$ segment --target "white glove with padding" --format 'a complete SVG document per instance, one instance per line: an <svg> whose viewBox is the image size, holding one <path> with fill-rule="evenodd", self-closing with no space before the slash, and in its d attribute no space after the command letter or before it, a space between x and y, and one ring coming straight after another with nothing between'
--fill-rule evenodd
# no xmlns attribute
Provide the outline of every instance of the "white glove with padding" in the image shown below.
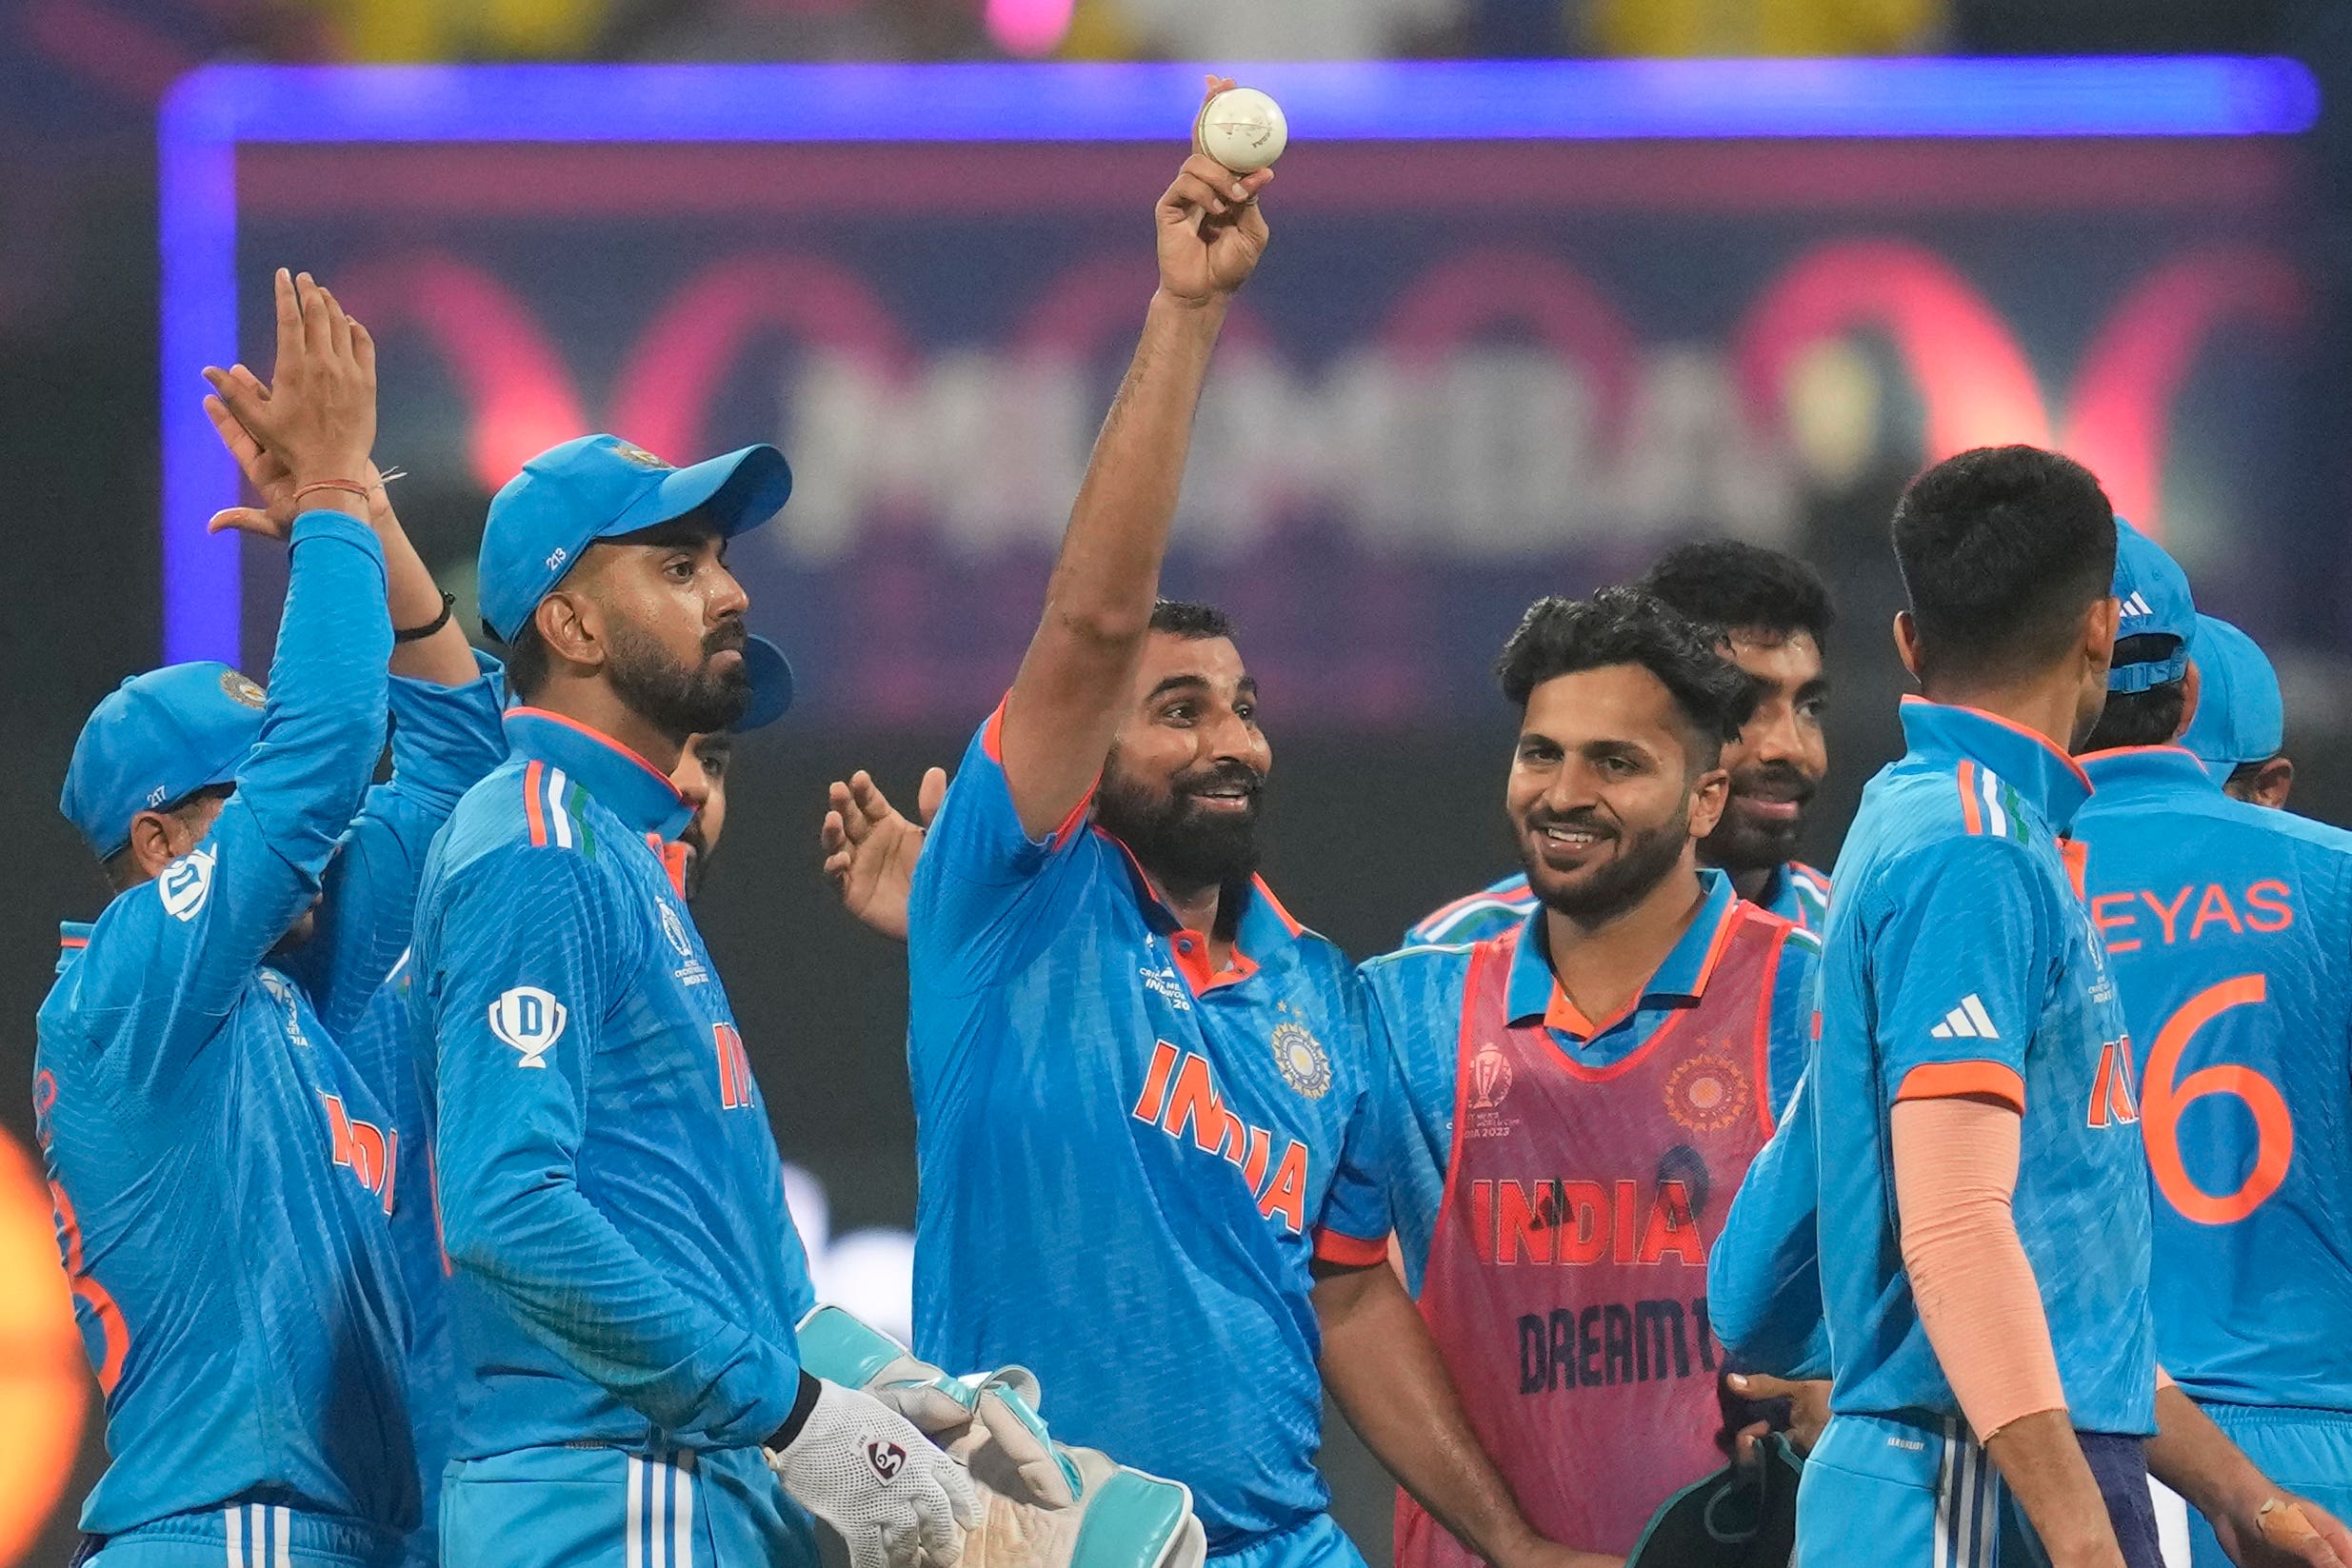
<svg viewBox="0 0 2352 1568"><path fill-rule="evenodd" d="M1185 1485L1121 1465L1101 1451L1056 1444L1037 1411L1042 1394L1034 1375L1020 1367L958 1379L916 1359L895 1340L839 1308L819 1307L800 1326L801 1355L807 1369L874 1395L967 1467L981 1504L981 1525L967 1536L962 1568L1203 1568L1206 1538Z"/></svg>
<svg viewBox="0 0 2352 1568"><path fill-rule="evenodd" d="M980 1508L966 1470L891 1406L858 1389L821 1379L817 1399L800 1431L785 1448L765 1450L767 1462L785 1492L833 1529L847 1546L852 1568L954 1568L965 1558L965 1534L980 1522Z"/></svg>

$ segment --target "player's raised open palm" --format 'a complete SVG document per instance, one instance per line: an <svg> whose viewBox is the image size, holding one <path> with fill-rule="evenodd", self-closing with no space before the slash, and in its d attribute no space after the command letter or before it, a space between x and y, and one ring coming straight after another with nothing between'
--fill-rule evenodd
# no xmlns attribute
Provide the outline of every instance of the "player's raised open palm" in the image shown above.
<svg viewBox="0 0 2352 1568"><path fill-rule="evenodd" d="M1205 304L1230 294L1246 281L1264 253L1270 231L1256 198L1272 177L1270 169L1238 176L1204 153L1194 152L1161 199L1157 210L1157 249L1162 288L1186 302ZM1206 97L1233 87L1229 79L1211 77Z"/></svg>
<svg viewBox="0 0 2352 1568"><path fill-rule="evenodd" d="M894 807L865 770L858 771L847 783L833 782L820 840L827 856L824 868L850 915L880 934L902 941L907 937L907 909L914 867L922 852L927 830L944 797L947 780L942 768L927 769L917 793L920 823L910 821Z"/></svg>
<svg viewBox="0 0 2352 1568"><path fill-rule="evenodd" d="M226 370L209 367L204 371L217 401L256 447L251 461L217 413L213 420L249 473L263 489L266 520L278 527L289 526L308 489L334 489L325 500L352 510L365 504L376 421L376 369L373 341L308 273L295 278L281 268L276 276L277 358L271 381L266 386L241 365Z"/></svg>

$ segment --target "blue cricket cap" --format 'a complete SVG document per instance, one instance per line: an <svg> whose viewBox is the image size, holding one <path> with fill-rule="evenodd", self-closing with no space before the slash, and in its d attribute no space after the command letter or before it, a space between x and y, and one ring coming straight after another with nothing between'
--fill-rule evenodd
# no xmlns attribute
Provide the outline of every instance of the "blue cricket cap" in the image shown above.
<svg viewBox="0 0 2352 1568"><path fill-rule="evenodd" d="M172 665L128 679L95 706L75 743L59 807L102 860L127 847L131 819L140 811L165 809L206 786L230 782L259 736L265 701L263 687L227 665L209 661Z"/></svg>
<svg viewBox="0 0 2352 1568"><path fill-rule="evenodd" d="M2107 685L2111 692L2137 692L2182 679L2187 667L2190 643L2197 631L2198 620L2186 574L2167 552L2119 515L2116 568L2111 590L2122 605L2117 641L2146 636L2172 638L2172 651L2161 658L2113 666Z"/></svg>
<svg viewBox="0 0 2352 1568"><path fill-rule="evenodd" d="M508 643L593 542L647 529L700 509L728 538L765 524L783 507L791 490L791 474L783 454L772 446L757 445L681 468L611 434L595 434L564 443L531 458L490 503L479 556L479 596L482 620L494 636Z"/></svg>
<svg viewBox="0 0 2352 1568"><path fill-rule="evenodd" d="M753 696L745 715L730 726L731 732L739 734L764 727L783 716L792 704L795 688L792 671L781 648L768 639L754 634L747 638L743 652Z"/></svg>
<svg viewBox="0 0 2352 1568"><path fill-rule="evenodd" d="M2201 614L2191 651L2201 678L2198 707L2181 744L2197 756L2219 783L2242 764L2266 761L2280 753L2283 744L2283 707L2281 688L2273 665L2254 640L2235 625Z"/></svg>

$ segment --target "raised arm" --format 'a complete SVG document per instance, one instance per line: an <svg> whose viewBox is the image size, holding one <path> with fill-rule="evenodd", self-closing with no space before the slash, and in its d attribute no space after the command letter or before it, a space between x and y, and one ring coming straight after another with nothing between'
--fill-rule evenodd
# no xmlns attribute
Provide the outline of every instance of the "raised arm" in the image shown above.
<svg viewBox="0 0 2352 1568"><path fill-rule="evenodd" d="M1146 633L1200 393L1230 297L1251 274L1266 244L1267 227L1256 200L1272 171L1237 176L1195 153L1161 198L1156 211L1159 286L1149 305L1141 341L1100 433L1049 582L1044 614L1007 700L999 736L1002 759L1019 822L1034 839L1047 838L1084 803L1103 767ZM1230 83L1211 80L1211 94Z"/></svg>
<svg viewBox="0 0 2352 1568"><path fill-rule="evenodd" d="M317 932L283 963L301 982L329 1029L339 1034L353 1026L408 943L417 882L429 843L466 790L504 760L503 681L496 663L474 652L448 613L447 601L399 523L381 474L370 462L365 472L369 524L384 554L387 600L395 635L389 656L393 777L370 791L327 873ZM282 455L246 427L218 394L206 399L206 412L263 504L218 512L209 527L280 538L297 510L293 472ZM270 390L241 364L225 375L251 402L268 402Z"/></svg>
<svg viewBox="0 0 2352 1568"><path fill-rule="evenodd" d="M280 271L277 275L277 395L261 401L233 392L288 460L303 509L286 519L291 549L288 591L267 695L258 734L236 772L233 791L202 843L159 876L151 960L118 971L125 994L93 998L97 1009L137 1008L158 1047L142 1055L139 1070L157 1077L176 1071L209 1040L262 962L317 894L322 875L369 782L385 733L385 661L390 649L380 544L352 514L375 424L373 347L309 280ZM229 374L207 371L218 389Z"/></svg>

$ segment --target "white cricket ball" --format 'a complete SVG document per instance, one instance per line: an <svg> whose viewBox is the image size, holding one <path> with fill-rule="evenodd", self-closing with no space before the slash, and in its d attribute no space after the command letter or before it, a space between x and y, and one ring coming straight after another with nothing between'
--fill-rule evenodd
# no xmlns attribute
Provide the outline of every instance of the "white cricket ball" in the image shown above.
<svg viewBox="0 0 2352 1568"><path fill-rule="evenodd" d="M1287 140L1287 122L1279 105L1266 92L1250 88L1233 88L1218 94L1205 103L1195 126L1196 148L1237 174L1246 174L1271 166L1284 152Z"/></svg>

